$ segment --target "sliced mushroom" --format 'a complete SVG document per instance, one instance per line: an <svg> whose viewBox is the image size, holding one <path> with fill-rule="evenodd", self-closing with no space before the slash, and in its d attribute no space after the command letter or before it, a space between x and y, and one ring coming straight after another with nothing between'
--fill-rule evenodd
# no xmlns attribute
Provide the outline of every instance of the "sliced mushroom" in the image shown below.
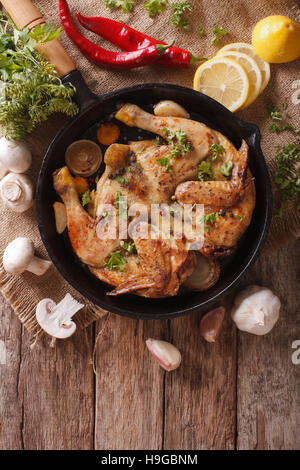
<svg viewBox="0 0 300 470"><path fill-rule="evenodd" d="M197 253L197 264L195 269L191 275L185 280L184 284L189 290L198 291L202 291L206 290L215 285L219 278L220 274L220 266L219 262L215 259L211 257L206 257L199 253Z"/></svg>
<svg viewBox="0 0 300 470"><path fill-rule="evenodd" d="M6 138L2 137L0 140L0 180L4 176L10 171L16 173L23 173L29 169L32 160L32 156L30 151L25 144L11 140L7 140Z"/></svg>
<svg viewBox="0 0 300 470"><path fill-rule="evenodd" d="M25 271L31 272L39 276L44 274L48 270L52 263L50 261L44 260L39 258L34 255L34 245L32 241L28 238L19 237L12 241L6 248L4 252L3 259L3 266L5 270L9 273L17 275L17 274L21 274Z"/></svg>
<svg viewBox="0 0 300 470"><path fill-rule="evenodd" d="M6 206L12 210L16 212L22 213L29 209L32 206L34 198L33 195L33 186L30 180L27 175L12 173L8 173L0 182L0 194L3 201Z"/></svg>
<svg viewBox="0 0 300 470"><path fill-rule="evenodd" d="M100 147L94 142L90 140L79 140L72 143L67 149L65 156L65 160L67 165L72 173L79 176L83 176L88 177L95 173L99 168L101 164L102 160L102 152Z"/></svg>
<svg viewBox="0 0 300 470"><path fill-rule="evenodd" d="M52 299L48 298L44 299L38 303L36 310L36 318L42 329L55 338L64 339L69 337L76 331L76 323L72 319L76 312L83 308L85 306L74 299L70 294L66 294L63 300L57 304Z"/></svg>
<svg viewBox="0 0 300 470"><path fill-rule="evenodd" d="M182 106L175 102L170 100L164 100L157 103L154 107L154 114L157 116L164 117L168 117L172 116L173 117L190 118L189 114Z"/></svg>

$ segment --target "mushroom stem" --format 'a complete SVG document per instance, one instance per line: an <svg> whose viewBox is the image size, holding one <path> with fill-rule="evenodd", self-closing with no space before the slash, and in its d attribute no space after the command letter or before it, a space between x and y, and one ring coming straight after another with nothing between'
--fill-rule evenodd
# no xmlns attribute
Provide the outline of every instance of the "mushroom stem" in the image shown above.
<svg viewBox="0 0 300 470"><path fill-rule="evenodd" d="M34 256L31 261L26 270L37 275L42 275L45 273L52 263L50 261L41 259L35 256Z"/></svg>

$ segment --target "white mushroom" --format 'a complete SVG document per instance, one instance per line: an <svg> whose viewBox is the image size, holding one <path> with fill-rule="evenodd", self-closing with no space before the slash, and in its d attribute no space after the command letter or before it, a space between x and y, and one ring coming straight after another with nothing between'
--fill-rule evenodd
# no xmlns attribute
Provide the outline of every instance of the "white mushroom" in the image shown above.
<svg viewBox="0 0 300 470"><path fill-rule="evenodd" d="M52 263L50 261L44 260L39 258L34 255L34 245L32 241L28 238L19 237L12 241L6 248L4 252L3 259L3 265L5 270L9 273L17 275L17 274L21 274L25 271L31 272L39 276L44 274L48 270Z"/></svg>
<svg viewBox="0 0 300 470"><path fill-rule="evenodd" d="M47 333L55 338L63 339L71 336L76 331L76 325L72 318L75 314L78 311L84 307L84 305L75 300L70 294L67 294L61 302L57 304L51 299L47 298L39 302L36 309L36 318L42 329Z"/></svg>
<svg viewBox="0 0 300 470"><path fill-rule="evenodd" d="M33 195L33 186L28 176L20 174L12 173L8 173L0 182L0 194L3 201L6 206L10 209L16 212L22 213L29 209L32 206L34 198Z"/></svg>
<svg viewBox="0 0 300 470"><path fill-rule="evenodd" d="M18 142L12 140L8 140L3 137L0 140L0 180L4 176L10 171L16 173L23 173L28 170L31 164L32 158L31 152L24 143Z"/></svg>
<svg viewBox="0 0 300 470"><path fill-rule="evenodd" d="M232 318L238 329L257 335L265 335L273 328L279 317L279 315L281 304L280 300L270 289L253 285L254 286L249 286L238 294L235 300L232 312Z"/></svg>
<svg viewBox="0 0 300 470"><path fill-rule="evenodd" d="M165 117L171 117L169 116L176 117L189 118L190 116L189 114L182 106L175 102L170 100L164 100L157 103L154 107L154 113L156 116Z"/></svg>

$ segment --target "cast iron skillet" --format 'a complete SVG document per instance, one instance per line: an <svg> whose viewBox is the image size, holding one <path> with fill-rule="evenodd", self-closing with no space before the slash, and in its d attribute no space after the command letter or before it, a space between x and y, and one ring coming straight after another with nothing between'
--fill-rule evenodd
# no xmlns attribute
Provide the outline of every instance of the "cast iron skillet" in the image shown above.
<svg viewBox="0 0 300 470"><path fill-rule="evenodd" d="M63 79L74 84L77 90L77 101L81 108L80 114L64 126L49 147L42 164L37 187L37 199L38 221L41 236L51 259L64 278L77 290L88 299L103 308L118 314L135 318L152 319L177 317L196 310L201 311L216 304L234 288L256 259L266 238L270 222L272 202L270 178L260 145L260 132L256 126L242 121L217 102L203 94L176 85L147 83L118 90L98 96L94 95L87 87L78 71L72 71ZM96 139L96 130L100 121L113 113L121 102L135 103L150 111L153 104L163 99L171 99L181 104L190 112L192 119L198 120L221 132L231 140L236 147L240 146L242 138L246 140L250 148L250 168L254 175L257 195L257 203L250 226L240 241L234 254L222 261L221 277L216 285L204 292L184 292L176 296L163 299L147 299L133 295L114 297L105 296L111 287L101 282L89 273L72 251L67 236L59 236L56 232L52 203L59 199L53 188L52 172L64 165L64 157L67 146L75 140L82 138ZM135 139L139 136L138 129L123 127L123 135L125 128L129 139ZM142 137L148 137L150 133L144 133Z"/></svg>

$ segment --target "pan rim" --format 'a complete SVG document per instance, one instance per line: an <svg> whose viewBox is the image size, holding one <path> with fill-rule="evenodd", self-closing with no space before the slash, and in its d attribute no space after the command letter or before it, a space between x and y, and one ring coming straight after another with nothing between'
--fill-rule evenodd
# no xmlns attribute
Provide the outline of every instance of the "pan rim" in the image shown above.
<svg viewBox="0 0 300 470"><path fill-rule="evenodd" d="M226 108L216 101L209 97L193 90L179 85L164 83L143 83L111 91L95 97L94 102L84 109L74 118L66 123L59 131L50 144L44 156L38 178L36 197L37 207L37 217L40 234L49 256L56 268L68 283L76 290L87 299L103 309L108 310L119 315L130 317L137 319L150 319L173 318L191 313L197 311L201 311L218 302L232 291L238 284L257 259L268 234L272 213L272 194L270 177L267 165L263 155L260 143L261 137L259 128L255 124L244 121L232 113ZM48 163L52 154L52 150L63 134L69 130L72 126L94 107L98 106L102 102L111 98L138 90L152 90L155 88L173 90L179 90L190 95L194 96L198 99L205 99L216 110L228 115L228 118L235 121L237 125L248 129L252 140L251 145L255 150L262 166L263 177L266 188L266 204L263 223L260 226L260 236L252 250L249 254L249 258L242 269L237 272L230 283L225 286L222 290L206 300L195 305L175 310L171 312L154 314L146 313L136 313L129 310L124 307L121 308L116 305L109 305L89 293L74 279L70 280L69 275L65 269L62 262L57 258L50 245L42 223L41 202L41 190ZM151 302L154 299L147 299Z"/></svg>

